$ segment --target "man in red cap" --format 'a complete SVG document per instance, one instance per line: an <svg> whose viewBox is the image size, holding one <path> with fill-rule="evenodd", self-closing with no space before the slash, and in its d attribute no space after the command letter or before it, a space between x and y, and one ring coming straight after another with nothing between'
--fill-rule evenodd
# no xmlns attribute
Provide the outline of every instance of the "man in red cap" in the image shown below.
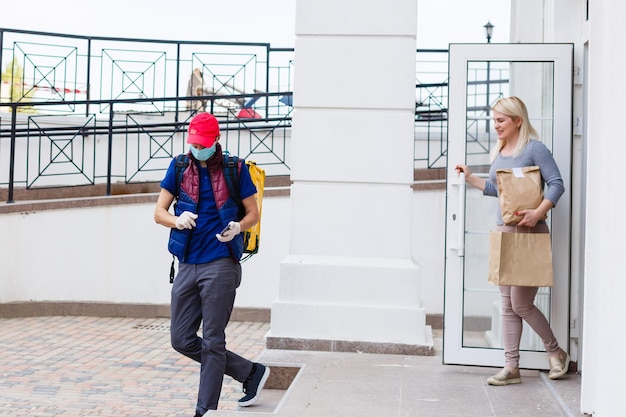
<svg viewBox="0 0 626 417"><path fill-rule="evenodd" d="M256 402L271 369L259 363L254 363L226 349L225 332L233 307L236 291L241 281L241 267L239 260L243 251L243 239L240 232L253 226L260 220L256 197L256 190L245 163L239 159L239 193L244 209L241 214L238 203L229 196L223 168L224 157L219 142L220 135L219 122L210 113L199 113L190 121L187 140L190 146L186 159L189 163L182 174L180 185L177 173L177 157L172 161L163 180L154 215L156 222L171 229L168 249L179 260L179 269L173 284L171 295L171 341L174 349L201 364L198 399L195 417L200 417L208 411L217 409L224 373L241 382L246 395L239 400L239 406L248 406ZM196 335L202 324L202 337ZM173 215L169 209L175 199Z"/></svg>

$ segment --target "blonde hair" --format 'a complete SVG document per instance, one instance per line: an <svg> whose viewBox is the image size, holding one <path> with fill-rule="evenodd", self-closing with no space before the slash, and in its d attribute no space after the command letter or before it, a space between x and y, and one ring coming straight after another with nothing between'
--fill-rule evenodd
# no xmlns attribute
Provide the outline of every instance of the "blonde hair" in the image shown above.
<svg viewBox="0 0 626 417"><path fill-rule="evenodd" d="M528 113L526 106L522 100L515 96L500 98L492 107L492 111L501 113L515 120L519 118L522 122L519 129L518 141L513 154L514 157L518 156L532 139L538 139L538 133L530 123ZM490 154L490 160L493 162L504 145L505 141L498 139Z"/></svg>

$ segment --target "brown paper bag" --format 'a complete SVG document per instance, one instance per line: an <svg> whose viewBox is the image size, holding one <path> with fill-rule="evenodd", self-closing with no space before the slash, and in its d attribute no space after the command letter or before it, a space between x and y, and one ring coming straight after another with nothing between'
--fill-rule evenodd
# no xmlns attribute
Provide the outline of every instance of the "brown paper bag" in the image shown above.
<svg viewBox="0 0 626 417"><path fill-rule="evenodd" d="M540 170L538 166L525 167L508 169L498 169L496 173L498 191L498 195L503 222L508 225L516 224L523 218L520 216L516 216L515 213L520 210L537 208L543 200L543 193Z"/></svg>
<svg viewBox="0 0 626 417"><path fill-rule="evenodd" d="M497 230L490 233L489 268L488 280L491 284L498 285L531 286L536 287L551 287L553 283L553 272L551 242L550 233L518 233L502 232Z"/></svg>

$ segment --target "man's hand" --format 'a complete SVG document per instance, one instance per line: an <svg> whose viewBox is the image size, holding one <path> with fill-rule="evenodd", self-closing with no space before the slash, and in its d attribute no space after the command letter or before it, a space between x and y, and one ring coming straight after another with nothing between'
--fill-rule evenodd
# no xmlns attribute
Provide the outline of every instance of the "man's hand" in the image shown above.
<svg viewBox="0 0 626 417"><path fill-rule="evenodd" d="M216 234L216 238L221 242L227 242L231 241L234 237L240 233L241 229L240 223L231 221L226 229L220 234Z"/></svg>
<svg viewBox="0 0 626 417"><path fill-rule="evenodd" d="M176 220L175 224L177 229L181 230L186 229L191 229L196 226L195 219L197 219L198 215L194 213L188 211L184 211Z"/></svg>

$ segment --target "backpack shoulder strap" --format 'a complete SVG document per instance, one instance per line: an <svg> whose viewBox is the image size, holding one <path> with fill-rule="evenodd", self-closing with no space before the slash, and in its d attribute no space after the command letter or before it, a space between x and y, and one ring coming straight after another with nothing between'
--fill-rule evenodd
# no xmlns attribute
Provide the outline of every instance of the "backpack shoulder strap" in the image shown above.
<svg viewBox="0 0 626 417"><path fill-rule="evenodd" d="M241 200L239 190L239 158L228 154L224 154L224 175L225 179L229 192L230 196L236 201L238 205L241 205Z"/></svg>
<svg viewBox="0 0 626 417"><path fill-rule="evenodd" d="M189 157L185 154L181 154L177 156L175 164L176 184L176 198L178 198L180 194L180 185L182 181L184 171L188 167L189 163Z"/></svg>
<svg viewBox="0 0 626 417"><path fill-rule="evenodd" d="M179 199L180 191L180 185L182 181L183 174L185 170L189 164L189 157L185 154L179 154L176 158L175 166L176 192L175 198ZM175 274L175 257L176 256L172 255L173 259L170 268L169 281L171 285L174 282Z"/></svg>

